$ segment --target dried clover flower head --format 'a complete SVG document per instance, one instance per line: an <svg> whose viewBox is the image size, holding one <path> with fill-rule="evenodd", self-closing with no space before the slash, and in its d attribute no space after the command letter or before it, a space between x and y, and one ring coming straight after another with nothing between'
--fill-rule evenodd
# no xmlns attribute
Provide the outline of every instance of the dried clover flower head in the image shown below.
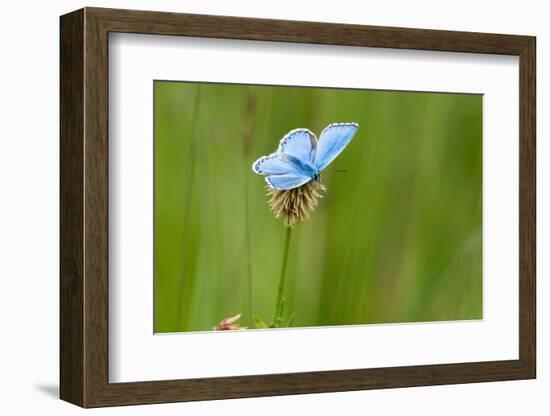
<svg viewBox="0 0 550 416"><path fill-rule="evenodd" d="M301 186L290 190L279 190L268 186L267 189L271 209L276 218L283 217L286 226L291 227L298 223L303 221L308 218L311 213L319 203L319 199L322 197L326 187L316 180L312 180Z"/></svg>
<svg viewBox="0 0 550 416"><path fill-rule="evenodd" d="M243 327L238 323L236 322L240 319L241 315L242 314L240 314L235 315L235 316L223 319L215 326L214 325L213 330L234 330L247 329L247 327Z"/></svg>

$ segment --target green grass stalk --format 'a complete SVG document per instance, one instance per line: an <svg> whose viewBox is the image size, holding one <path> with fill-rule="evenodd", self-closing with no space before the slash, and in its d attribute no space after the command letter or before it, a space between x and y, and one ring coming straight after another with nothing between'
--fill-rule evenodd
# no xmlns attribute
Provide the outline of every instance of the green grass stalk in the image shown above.
<svg viewBox="0 0 550 416"><path fill-rule="evenodd" d="M249 163L244 163L244 180L245 212L245 221L246 257L245 261L246 265L246 274L248 327L250 328L254 327L252 266L251 249L251 236L249 190L249 182L248 177L250 176ZM256 95L253 89L248 89L246 97L246 108L243 126L243 153L247 162L251 159L252 138L255 127L255 121L257 110L257 100Z"/></svg>
<svg viewBox="0 0 550 416"><path fill-rule="evenodd" d="M286 227L285 239L283 251L283 255L277 297L273 319L272 325L271 326L276 328L280 326L284 313L284 291L288 258L290 243L291 233L292 227Z"/></svg>
<svg viewBox="0 0 550 416"><path fill-rule="evenodd" d="M251 329L254 325L253 310L253 292L252 271L251 248L250 218L249 196L248 181L249 180L245 179L246 182L245 187L245 192L246 204L245 208L246 214L246 262L247 284L247 303L248 321L248 325Z"/></svg>
<svg viewBox="0 0 550 416"><path fill-rule="evenodd" d="M183 232L185 233L188 227L190 215L193 189L196 153L196 128L199 111L201 92L201 84L198 84L194 102L194 108L191 123L191 139L189 151L189 168L188 183L186 199L186 204L183 222ZM185 292L187 291L192 292L192 286L186 288L184 281L185 279L184 272L179 280L179 299L177 307L177 325L179 329L183 331L186 330L184 323L184 315L188 315L190 311L190 305L191 293L189 294L188 301L185 303ZM186 308L185 314L184 312L184 305L188 305ZM185 237L182 242L185 245ZM185 253L185 246L183 248Z"/></svg>

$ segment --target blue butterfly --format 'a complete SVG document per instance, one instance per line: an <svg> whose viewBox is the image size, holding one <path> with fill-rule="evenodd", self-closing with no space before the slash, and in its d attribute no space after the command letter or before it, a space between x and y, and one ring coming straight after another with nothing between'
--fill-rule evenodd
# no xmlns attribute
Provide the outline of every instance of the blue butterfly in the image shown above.
<svg viewBox="0 0 550 416"><path fill-rule="evenodd" d="M277 152L260 158L253 163L252 168L255 173L266 176L265 181L271 188L279 190L290 190L301 186L312 180L318 181L320 177L320 172L324 169L341 153L351 140L359 127L357 123L333 123L326 127L322 132L318 141L316 137L310 130L302 128L292 130L281 139Z"/></svg>

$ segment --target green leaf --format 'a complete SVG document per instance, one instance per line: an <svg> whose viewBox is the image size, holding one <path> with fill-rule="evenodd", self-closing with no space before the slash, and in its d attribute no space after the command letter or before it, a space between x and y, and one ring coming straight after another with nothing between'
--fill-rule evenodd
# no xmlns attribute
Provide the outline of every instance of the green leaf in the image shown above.
<svg viewBox="0 0 550 416"><path fill-rule="evenodd" d="M291 327L296 315L296 313L293 313L289 318L287 322L286 327Z"/></svg>
<svg viewBox="0 0 550 416"><path fill-rule="evenodd" d="M268 328L268 326L264 320L260 317L256 315L254 315L254 317L255 327L258 329L263 329Z"/></svg>

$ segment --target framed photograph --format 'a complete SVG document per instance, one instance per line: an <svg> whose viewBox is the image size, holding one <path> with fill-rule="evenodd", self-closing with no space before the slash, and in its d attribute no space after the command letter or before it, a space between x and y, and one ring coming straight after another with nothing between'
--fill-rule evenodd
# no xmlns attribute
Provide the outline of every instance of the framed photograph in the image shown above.
<svg viewBox="0 0 550 416"><path fill-rule="evenodd" d="M83 407L92 407L526 379L536 377L535 290L535 37L90 8L61 16L61 213L60 398Z"/></svg>

